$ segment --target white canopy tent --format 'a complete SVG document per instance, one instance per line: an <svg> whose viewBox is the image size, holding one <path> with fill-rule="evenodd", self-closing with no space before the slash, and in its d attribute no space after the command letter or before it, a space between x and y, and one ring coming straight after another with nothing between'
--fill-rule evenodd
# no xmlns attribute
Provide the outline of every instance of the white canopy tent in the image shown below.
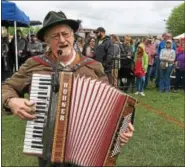
<svg viewBox="0 0 185 168"><path fill-rule="evenodd" d="M185 33L183 33L179 35L172 38L176 40L177 39L185 38Z"/></svg>

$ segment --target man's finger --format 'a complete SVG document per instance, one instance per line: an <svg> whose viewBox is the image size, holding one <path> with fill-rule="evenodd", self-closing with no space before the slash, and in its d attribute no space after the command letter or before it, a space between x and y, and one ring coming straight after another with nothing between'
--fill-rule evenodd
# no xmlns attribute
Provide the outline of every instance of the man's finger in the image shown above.
<svg viewBox="0 0 185 168"><path fill-rule="evenodd" d="M126 132L128 133L124 133L123 132L122 137L131 138L133 136L133 132Z"/></svg>
<svg viewBox="0 0 185 168"><path fill-rule="evenodd" d="M121 142L120 145L123 146L128 143L126 142Z"/></svg>
<svg viewBox="0 0 185 168"><path fill-rule="evenodd" d="M134 128L132 124L130 123L128 123L128 129L133 132L134 130Z"/></svg>
<svg viewBox="0 0 185 168"><path fill-rule="evenodd" d="M123 142L128 142L129 138L125 138L127 137L121 138L120 136L120 141Z"/></svg>
<svg viewBox="0 0 185 168"><path fill-rule="evenodd" d="M22 107L23 110L28 113L31 113L32 109L31 107L24 105L26 106Z"/></svg>
<svg viewBox="0 0 185 168"><path fill-rule="evenodd" d="M29 120L33 120L35 117L35 116L28 113L24 111L21 112L25 119Z"/></svg>
<svg viewBox="0 0 185 168"><path fill-rule="evenodd" d="M35 106L31 106L31 107L26 106L22 108L26 111L25 112L32 114L35 114L36 108Z"/></svg>
<svg viewBox="0 0 185 168"><path fill-rule="evenodd" d="M22 113L18 113L17 116L18 117L22 120L25 120L24 114L23 116Z"/></svg>
<svg viewBox="0 0 185 168"><path fill-rule="evenodd" d="M26 98L24 102L26 104L24 105L31 106L35 105L35 102L27 100Z"/></svg>

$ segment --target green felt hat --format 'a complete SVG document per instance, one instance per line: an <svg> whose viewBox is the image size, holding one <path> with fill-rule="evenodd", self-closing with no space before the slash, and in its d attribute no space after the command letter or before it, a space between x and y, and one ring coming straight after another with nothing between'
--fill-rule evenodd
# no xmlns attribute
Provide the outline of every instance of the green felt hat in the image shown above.
<svg viewBox="0 0 185 168"><path fill-rule="evenodd" d="M42 41L44 41L43 37L44 37L45 32L50 28L59 24L64 24L68 25L73 29L74 33L78 30L79 26L79 22L75 21L77 20L67 19L66 15L63 12L59 11L61 12L50 11L46 16L43 22L43 27L39 30L37 34L37 38Z"/></svg>

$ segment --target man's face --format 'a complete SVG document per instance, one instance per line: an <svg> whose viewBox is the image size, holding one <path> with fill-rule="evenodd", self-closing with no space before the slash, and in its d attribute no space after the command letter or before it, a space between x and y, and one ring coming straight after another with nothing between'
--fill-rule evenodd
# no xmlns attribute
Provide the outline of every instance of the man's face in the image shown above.
<svg viewBox="0 0 185 168"><path fill-rule="evenodd" d="M103 35L102 36L102 32L96 32L96 35L98 39L101 39Z"/></svg>
<svg viewBox="0 0 185 168"><path fill-rule="evenodd" d="M59 25L58 25L52 28L46 32L45 37L46 37L46 41L51 49L52 53L56 56L58 57L59 50L60 51L62 51L60 56L68 56L72 54L73 47L74 41L74 34L72 29L67 25L61 25L63 24Z"/></svg>
<svg viewBox="0 0 185 168"><path fill-rule="evenodd" d="M17 37L20 38L21 36L21 32L19 31L17 31Z"/></svg>
<svg viewBox="0 0 185 168"><path fill-rule="evenodd" d="M36 37L35 36L31 36L31 41L34 42L36 41Z"/></svg>
<svg viewBox="0 0 185 168"><path fill-rule="evenodd" d="M152 42L152 40L151 39L147 39L146 42L147 44L151 44Z"/></svg>
<svg viewBox="0 0 185 168"><path fill-rule="evenodd" d="M165 33L164 40L171 40L172 39L172 35L170 33L167 33L166 35Z"/></svg>

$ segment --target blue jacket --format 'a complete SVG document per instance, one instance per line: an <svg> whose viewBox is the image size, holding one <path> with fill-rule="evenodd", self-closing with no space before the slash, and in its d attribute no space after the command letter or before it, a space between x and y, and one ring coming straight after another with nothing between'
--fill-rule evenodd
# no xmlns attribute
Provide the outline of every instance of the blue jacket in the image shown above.
<svg viewBox="0 0 185 168"><path fill-rule="evenodd" d="M161 41L158 47L157 56L160 56L160 53L162 49L166 48L166 41L164 40L162 41ZM172 50L173 48L176 52L176 46L174 42L172 44Z"/></svg>

